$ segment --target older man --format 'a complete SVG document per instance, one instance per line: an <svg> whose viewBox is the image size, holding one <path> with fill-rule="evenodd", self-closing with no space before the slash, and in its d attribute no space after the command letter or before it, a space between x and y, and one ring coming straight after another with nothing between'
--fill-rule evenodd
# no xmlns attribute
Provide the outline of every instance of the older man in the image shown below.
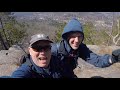
<svg viewBox="0 0 120 90"><path fill-rule="evenodd" d="M28 48L29 54L30 55L26 60L26 62L21 65L16 71L14 71L11 77L14 78L60 78L61 76L60 71L59 64L57 60L57 57L55 57L51 56L51 44L52 42L47 35L43 34L38 34L34 35L31 37L30 44Z"/></svg>

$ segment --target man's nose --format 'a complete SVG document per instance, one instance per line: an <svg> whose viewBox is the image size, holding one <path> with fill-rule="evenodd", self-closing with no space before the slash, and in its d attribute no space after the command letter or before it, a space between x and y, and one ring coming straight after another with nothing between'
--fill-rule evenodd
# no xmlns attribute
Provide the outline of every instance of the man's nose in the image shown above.
<svg viewBox="0 0 120 90"><path fill-rule="evenodd" d="M75 41L78 42L79 42L79 37L75 37Z"/></svg>
<svg viewBox="0 0 120 90"><path fill-rule="evenodd" d="M45 50L43 49L41 49L39 53L44 54L45 54Z"/></svg>

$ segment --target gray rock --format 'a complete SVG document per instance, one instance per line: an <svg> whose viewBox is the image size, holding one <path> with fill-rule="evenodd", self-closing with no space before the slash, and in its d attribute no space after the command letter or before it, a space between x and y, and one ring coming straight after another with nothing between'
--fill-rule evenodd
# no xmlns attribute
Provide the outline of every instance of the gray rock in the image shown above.
<svg viewBox="0 0 120 90"><path fill-rule="evenodd" d="M99 68L89 64L83 60L79 58L78 61L78 67L74 69L74 73L76 74L78 78L90 78L96 76L98 76L106 78L120 78L120 63L119 62L112 65L108 67L104 68Z"/></svg>
<svg viewBox="0 0 120 90"><path fill-rule="evenodd" d="M17 69L20 65L20 59L23 54L24 56L24 52L21 50L15 49L11 49L9 50L1 50L0 53L0 76L6 76L11 75L12 72Z"/></svg>
<svg viewBox="0 0 120 90"><path fill-rule="evenodd" d="M120 78L120 64L119 62L112 65L108 67L104 68L99 68L92 65L86 62L80 58L79 58L78 62L78 66L75 68L74 72L78 77L79 78L90 78L94 76L100 76L106 78ZM0 53L0 76L7 76L11 75L13 71L14 71L19 67L20 63L20 61L19 61L22 55L25 54L23 50L18 47L14 46L10 48L8 49L10 50L1 50ZM120 48L120 47L114 46L110 46L108 47L104 46L88 45L89 48L94 52L101 55L104 54L111 54L112 51L116 49ZM26 52L28 51L26 50L25 50Z"/></svg>

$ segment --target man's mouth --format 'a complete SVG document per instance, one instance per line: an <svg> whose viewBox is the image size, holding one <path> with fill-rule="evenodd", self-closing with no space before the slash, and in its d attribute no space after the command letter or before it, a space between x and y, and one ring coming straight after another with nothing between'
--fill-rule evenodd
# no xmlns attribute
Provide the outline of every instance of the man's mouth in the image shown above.
<svg viewBox="0 0 120 90"><path fill-rule="evenodd" d="M75 44L74 46L77 47L79 46Z"/></svg>
<svg viewBox="0 0 120 90"><path fill-rule="evenodd" d="M39 57L38 60L47 60L47 57Z"/></svg>

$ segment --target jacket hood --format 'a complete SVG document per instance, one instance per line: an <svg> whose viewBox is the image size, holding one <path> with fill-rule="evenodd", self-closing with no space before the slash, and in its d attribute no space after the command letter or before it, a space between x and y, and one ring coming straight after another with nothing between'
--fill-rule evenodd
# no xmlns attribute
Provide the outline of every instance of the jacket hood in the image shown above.
<svg viewBox="0 0 120 90"><path fill-rule="evenodd" d="M83 31L81 23L75 18L74 18L70 20L64 28L64 30L62 34L62 38L65 39L67 38L67 34L71 32L79 32L83 34Z"/></svg>

